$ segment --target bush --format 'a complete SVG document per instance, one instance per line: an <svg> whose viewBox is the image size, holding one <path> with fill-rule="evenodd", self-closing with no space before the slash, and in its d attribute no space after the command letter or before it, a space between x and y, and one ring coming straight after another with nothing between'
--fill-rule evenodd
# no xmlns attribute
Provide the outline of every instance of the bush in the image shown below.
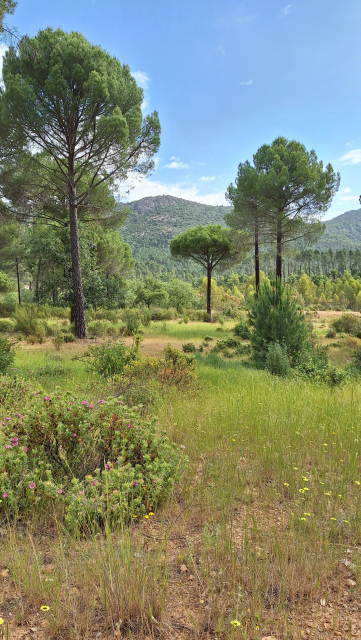
<svg viewBox="0 0 361 640"><path fill-rule="evenodd" d="M359 346L354 352L352 355L353 363L354 366L358 372L359 373L361 373L361 346Z"/></svg>
<svg viewBox="0 0 361 640"><path fill-rule="evenodd" d="M332 338L332 339L336 337L336 331L332 329L330 329L326 334L326 338Z"/></svg>
<svg viewBox="0 0 361 640"><path fill-rule="evenodd" d="M46 333L46 327L43 321L39 317L37 308L31 305L18 306L14 313L14 318L16 322L15 330L20 332L27 337L31 336L37 340L35 341L41 343L44 341Z"/></svg>
<svg viewBox="0 0 361 640"><path fill-rule="evenodd" d="M197 351L197 349L194 343L187 343L182 345L182 349L184 353L193 353Z"/></svg>
<svg viewBox="0 0 361 640"><path fill-rule="evenodd" d="M331 363L324 349L314 346L309 342L298 356L294 373L295 377L311 380L318 383L326 384L332 387L339 385L345 381L349 375L347 371L338 369Z"/></svg>
<svg viewBox="0 0 361 640"><path fill-rule="evenodd" d="M8 318L0 318L0 333L10 333L14 331L15 327L15 323L12 319Z"/></svg>
<svg viewBox="0 0 361 640"><path fill-rule="evenodd" d="M343 313L342 316L333 322L333 327L337 333L343 332L356 336L361 331L361 317L354 314L348 313Z"/></svg>
<svg viewBox="0 0 361 640"><path fill-rule="evenodd" d="M93 345L89 346L87 352L81 357L87 359L87 363L92 370L102 376L107 377L118 375L122 375L126 366L138 357L139 351L140 338L137 337L132 347L126 347L123 341L108 342L97 346Z"/></svg>
<svg viewBox="0 0 361 640"><path fill-rule="evenodd" d="M281 345L277 342L269 344L266 358L265 367L272 375L276 375L284 377L288 376L290 371L290 365L286 347L285 345Z"/></svg>
<svg viewBox="0 0 361 640"><path fill-rule="evenodd" d="M249 311L249 323L253 329L250 338L256 360L265 365L269 345L276 342L284 345L291 360L295 360L307 341L309 334L309 329L301 312L297 310L296 304L292 297L290 289L278 282L273 285L263 281L260 286L258 295L253 298L252 305Z"/></svg>
<svg viewBox="0 0 361 640"><path fill-rule="evenodd" d="M151 320L156 321L160 321L171 320L176 317L177 317L177 312L175 309L171 308L167 309L161 308L151 308Z"/></svg>
<svg viewBox="0 0 361 640"><path fill-rule="evenodd" d="M88 323L87 328L87 334L91 337L98 337L113 336L118 333L117 329L111 321L104 319L100 320L96 320Z"/></svg>
<svg viewBox="0 0 361 640"><path fill-rule="evenodd" d="M122 319L126 326L127 335L132 335L138 332L143 319L143 315L141 310L137 309L125 309L122 314Z"/></svg>
<svg viewBox="0 0 361 640"><path fill-rule="evenodd" d="M76 533L103 525L106 520L112 525L151 511L167 496L179 477L183 463L182 451L171 443L164 432L158 433L155 419L144 421L140 417L138 408L129 408L119 399L101 400L94 406L82 397L69 392L50 396L34 396L26 411L11 413L1 435L0 462L2 473L0 477L1 510L8 518L41 510L44 514L55 511L64 514L68 528Z"/></svg>
<svg viewBox="0 0 361 640"><path fill-rule="evenodd" d="M14 348L12 344L9 339L0 335L0 373L1 375L5 374L9 371L12 366L14 362L15 354Z"/></svg>
<svg viewBox="0 0 361 640"><path fill-rule="evenodd" d="M234 330L234 335L238 337L246 340L250 340L251 334L249 326L247 322L243 320L241 320L235 325Z"/></svg>

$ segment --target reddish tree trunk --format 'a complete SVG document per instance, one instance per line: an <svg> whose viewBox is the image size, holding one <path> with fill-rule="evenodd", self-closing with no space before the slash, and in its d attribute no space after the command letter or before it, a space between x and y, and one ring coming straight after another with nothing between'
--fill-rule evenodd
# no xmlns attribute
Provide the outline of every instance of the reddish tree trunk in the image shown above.
<svg viewBox="0 0 361 640"><path fill-rule="evenodd" d="M83 292L81 271L80 250L78 225L77 208L76 189L73 185L69 191L69 206L70 228L71 255L72 261L72 276L73 286L74 308L73 307L75 330L75 336L80 339L86 338L85 310Z"/></svg>
<svg viewBox="0 0 361 640"><path fill-rule="evenodd" d="M209 322L211 322L211 281L212 269L208 261L207 270L207 313L209 317Z"/></svg>

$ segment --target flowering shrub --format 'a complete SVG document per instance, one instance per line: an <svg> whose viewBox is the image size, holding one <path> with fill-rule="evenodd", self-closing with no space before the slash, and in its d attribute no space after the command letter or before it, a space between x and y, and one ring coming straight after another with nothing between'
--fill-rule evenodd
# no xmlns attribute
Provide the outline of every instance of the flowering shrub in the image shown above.
<svg viewBox="0 0 361 640"><path fill-rule="evenodd" d="M0 335L0 374L4 374L7 373L13 364L15 356L15 352L12 344L9 339L5 337Z"/></svg>
<svg viewBox="0 0 361 640"><path fill-rule="evenodd" d="M126 365L133 361L138 357L139 351L139 345L141 341L140 336L136 336L133 345L129 348L125 345L123 341L111 341L99 345L89 346L87 352L82 356L88 360L88 364L93 371L105 377L108 377L122 374Z"/></svg>
<svg viewBox="0 0 361 640"><path fill-rule="evenodd" d="M34 394L24 413L16 410L5 416L0 434L0 509L10 516L32 513L35 508L49 511L51 503L63 511L68 528L76 532L108 520L113 523L143 514L152 509L167 495L180 475L184 460L181 450L171 443L164 432L158 433L155 419L145 421L140 418L138 407L132 408L125 405L122 400L111 398L101 400L95 405L71 393L57 393L51 396L42 396Z"/></svg>

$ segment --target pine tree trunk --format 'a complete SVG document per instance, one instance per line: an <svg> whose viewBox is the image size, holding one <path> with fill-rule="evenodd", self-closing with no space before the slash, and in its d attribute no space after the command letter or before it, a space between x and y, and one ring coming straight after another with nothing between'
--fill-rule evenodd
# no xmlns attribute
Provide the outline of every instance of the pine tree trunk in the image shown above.
<svg viewBox="0 0 361 640"><path fill-rule="evenodd" d="M21 304L21 292L20 285L19 268L19 264L17 256L15 260L16 266L17 283L18 293L18 300L20 306Z"/></svg>
<svg viewBox="0 0 361 640"><path fill-rule="evenodd" d="M211 322L211 317L212 319L211 312L211 280L212 270L208 262L207 271L207 313L209 318L209 322Z"/></svg>
<svg viewBox="0 0 361 640"><path fill-rule="evenodd" d="M40 284L40 275L42 263L42 259L40 258L38 263L38 267L37 272L35 286L35 291L37 292L39 288Z"/></svg>
<svg viewBox="0 0 361 640"><path fill-rule="evenodd" d="M255 240L254 244L255 250L255 282L256 290L258 293L260 282L260 270L259 249L259 241L258 224L258 220L256 220L255 227Z"/></svg>
<svg viewBox="0 0 361 640"><path fill-rule="evenodd" d="M282 226L281 221L278 221L277 226L277 245L276 266L276 281L277 279L281 280L282 276Z"/></svg>
<svg viewBox="0 0 361 640"><path fill-rule="evenodd" d="M76 190L75 186L71 186L69 190L69 207L70 229L71 256L72 260L72 281L73 283L74 311L75 336L80 339L86 338L85 310L83 294L82 278L81 273L80 249L78 224Z"/></svg>

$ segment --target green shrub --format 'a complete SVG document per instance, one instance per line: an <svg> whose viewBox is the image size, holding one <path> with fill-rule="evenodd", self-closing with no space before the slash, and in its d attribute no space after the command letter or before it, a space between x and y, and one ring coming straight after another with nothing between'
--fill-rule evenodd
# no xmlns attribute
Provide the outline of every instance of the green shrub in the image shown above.
<svg viewBox="0 0 361 640"><path fill-rule="evenodd" d="M336 336L336 331L332 329L330 329L326 334L326 338L335 338Z"/></svg>
<svg viewBox="0 0 361 640"><path fill-rule="evenodd" d="M139 309L125 309L122 313L122 319L126 326L127 335L132 335L138 332L143 320L143 312Z"/></svg>
<svg viewBox="0 0 361 640"><path fill-rule="evenodd" d="M0 373L1 375L5 374L9 371L12 366L14 362L15 354L14 348L12 344L9 339L5 337L0 335Z"/></svg>
<svg viewBox="0 0 361 640"><path fill-rule="evenodd" d="M359 373L361 373L361 346L360 346L356 348L352 355L353 363L354 366Z"/></svg>
<svg viewBox="0 0 361 640"><path fill-rule="evenodd" d="M204 341L207 342L214 340L215 339L211 336L207 335L204 337Z"/></svg>
<svg viewBox="0 0 361 640"><path fill-rule="evenodd" d="M10 333L14 331L15 327L15 321L10 318L0 318L0 333Z"/></svg>
<svg viewBox="0 0 361 640"><path fill-rule="evenodd" d="M343 332L356 336L361 330L361 317L354 314L348 313L344 313L340 318L336 319L333 323L333 327L337 333Z"/></svg>
<svg viewBox="0 0 361 640"><path fill-rule="evenodd" d="M234 330L234 335L242 339L249 340L251 336L251 334L249 326L247 322L243 320L241 320L235 325Z"/></svg>
<svg viewBox="0 0 361 640"><path fill-rule="evenodd" d="M21 332L25 337L31 336L35 337L37 342L41 343L44 341L46 333L46 327L43 321L39 317L37 308L32 305L25 305L17 307L14 313L14 318L16 322L15 330Z"/></svg>
<svg viewBox="0 0 361 640"><path fill-rule="evenodd" d="M184 353L193 353L197 351L197 348L195 344L193 343L187 343L182 345L182 349Z"/></svg>
<svg viewBox="0 0 361 640"><path fill-rule="evenodd" d="M345 370L340 370L331 363L325 350L321 348L308 343L300 353L295 364L294 375L297 377L310 380L314 382L325 384L332 387L340 384L347 380L349 373Z"/></svg>
<svg viewBox="0 0 361 640"><path fill-rule="evenodd" d="M69 392L61 394L57 392L51 396L34 395L26 411L15 410L8 415L8 419L0 436L0 491L2 495L1 512L10 518L39 511L45 514L53 511L64 514L67 527L76 533L103 525L106 519L111 525L131 518L140 516L155 508L163 498L167 496L179 477L184 459L181 450L171 443L164 432L158 433L156 419L143 420L137 407L129 408L119 399L101 400L94 406L83 397Z"/></svg>
<svg viewBox="0 0 361 640"><path fill-rule="evenodd" d="M285 345L281 345L277 342L269 344L267 353L266 357L265 368L273 375L277 375L283 377L288 376L290 371L290 365L286 347Z"/></svg>
<svg viewBox="0 0 361 640"><path fill-rule="evenodd" d="M295 302L292 297L290 289L278 282L273 285L263 281L260 286L258 295L253 298L252 305L249 311L249 323L253 329L250 338L255 357L260 363L265 364L269 345L276 342L284 345L290 358L293 362L302 349L309 337L309 329L302 314L298 310Z"/></svg>
<svg viewBox="0 0 361 640"><path fill-rule="evenodd" d="M102 376L107 377L118 375L122 375L126 366L137 358L139 354L140 337L136 337L134 344L130 347L126 347L123 341L108 342L100 345L93 345L89 346L87 351L83 356L86 360L91 370Z"/></svg>
<svg viewBox="0 0 361 640"><path fill-rule="evenodd" d="M183 320L184 324L188 324L189 322L189 317L185 315L184 317L183 315Z"/></svg>
<svg viewBox="0 0 361 640"><path fill-rule="evenodd" d="M100 320L96 320L88 323L87 328L87 335L90 337L98 337L113 336L119 333L117 329L111 321L104 319Z"/></svg>
<svg viewBox="0 0 361 640"><path fill-rule="evenodd" d="M178 315L175 309L171 308L167 309L159 308L152 308L151 311L151 319L154 321L160 321L171 320Z"/></svg>

